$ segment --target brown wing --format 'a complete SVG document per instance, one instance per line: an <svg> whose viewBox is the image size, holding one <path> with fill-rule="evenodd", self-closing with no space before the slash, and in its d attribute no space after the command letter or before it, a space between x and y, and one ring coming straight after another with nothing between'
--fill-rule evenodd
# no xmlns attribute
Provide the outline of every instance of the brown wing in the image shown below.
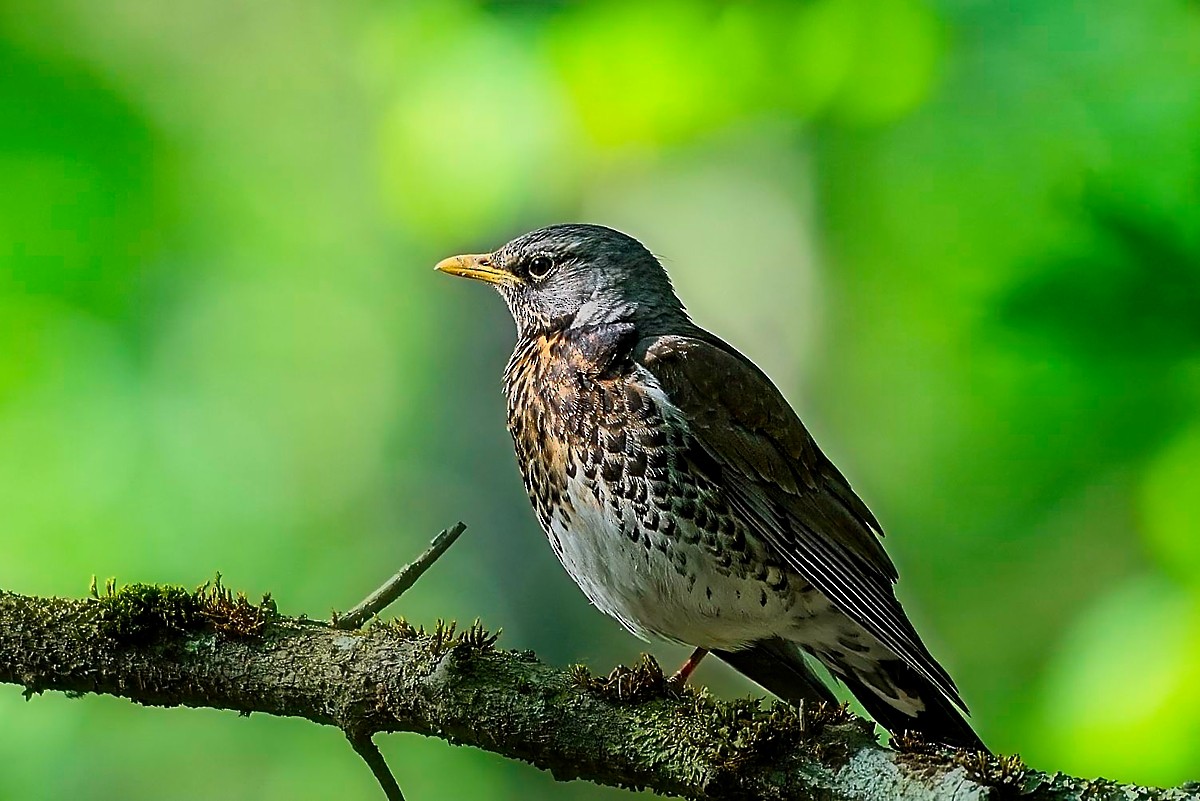
<svg viewBox="0 0 1200 801"><path fill-rule="evenodd" d="M654 375L670 401L684 413L703 453L701 469L714 470L733 507L780 558L959 706L963 706L951 678L928 652L894 596L893 585L897 572L878 539L883 530L834 465L824 456L780 392L758 368L720 340L665 335L641 341L637 349L637 360Z"/></svg>

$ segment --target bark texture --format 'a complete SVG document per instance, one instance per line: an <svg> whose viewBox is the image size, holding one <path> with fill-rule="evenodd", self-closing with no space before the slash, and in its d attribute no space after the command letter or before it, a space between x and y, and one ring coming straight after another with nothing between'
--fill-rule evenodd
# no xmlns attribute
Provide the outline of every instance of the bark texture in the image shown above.
<svg viewBox="0 0 1200 801"><path fill-rule="evenodd" d="M136 585L84 600L31 597L0 591L0 681L23 686L27 694L54 691L116 695L146 705L203 707L298 717L343 729L352 739L393 731L418 732L530 762L562 779L577 779L692 798L845 799L1088 799L1092 801L1123 799L1200 799L1196 786L1158 790L1028 771L1017 759L945 751L907 740L897 752L877 746L869 725L841 709L798 710L781 704L761 706L749 701L720 702L694 691L672 692L651 660L598 679L581 668L558 669L540 662L532 653L496 650L493 638L476 625L460 633L442 624L427 632L399 621L348 632L320 622L278 617L269 602L256 606L217 587L191 593L180 589Z"/></svg>

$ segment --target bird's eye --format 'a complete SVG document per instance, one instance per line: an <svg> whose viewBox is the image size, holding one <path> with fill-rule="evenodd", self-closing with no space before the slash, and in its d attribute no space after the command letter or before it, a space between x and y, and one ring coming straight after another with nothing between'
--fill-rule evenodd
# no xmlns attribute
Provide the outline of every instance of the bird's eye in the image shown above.
<svg viewBox="0 0 1200 801"><path fill-rule="evenodd" d="M554 265L552 259L548 256L540 255L533 258L528 265L528 273L531 278L538 279L545 278L550 272Z"/></svg>

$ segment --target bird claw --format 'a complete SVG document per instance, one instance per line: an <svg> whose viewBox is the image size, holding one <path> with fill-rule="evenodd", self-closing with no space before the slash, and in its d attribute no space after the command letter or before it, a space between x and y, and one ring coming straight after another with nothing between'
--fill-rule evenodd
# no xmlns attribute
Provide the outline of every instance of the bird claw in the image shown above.
<svg viewBox="0 0 1200 801"><path fill-rule="evenodd" d="M685 686L689 677L707 654L708 650L704 648L696 648L693 652L678 670L667 679L667 684L676 689L680 689Z"/></svg>

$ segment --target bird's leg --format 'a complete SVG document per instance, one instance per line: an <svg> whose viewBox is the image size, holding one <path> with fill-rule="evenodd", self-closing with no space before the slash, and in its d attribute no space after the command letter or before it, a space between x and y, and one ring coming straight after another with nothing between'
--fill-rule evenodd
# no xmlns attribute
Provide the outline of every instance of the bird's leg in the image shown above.
<svg viewBox="0 0 1200 801"><path fill-rule="evenodd" d="M674 685L681 687L685 684L692 673L708 653L707 649L698 647L694 651L677 671L670 677L669 682Z"/></svg>

